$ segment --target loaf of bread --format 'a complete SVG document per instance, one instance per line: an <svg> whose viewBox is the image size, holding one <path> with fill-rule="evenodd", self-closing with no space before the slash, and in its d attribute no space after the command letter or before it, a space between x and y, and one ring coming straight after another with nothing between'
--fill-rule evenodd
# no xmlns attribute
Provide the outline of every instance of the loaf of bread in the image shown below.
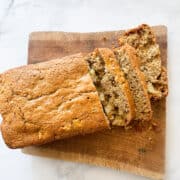
<svg viewBox="0 0 180 180"><path fill-rule="evenodd" d="M12 148L17 148L32 145L37 145L42 144L56 140L69 137L80 134L85 134L109 128L109 122L104 114L102 106L98 96L98 93L88 72L88 66L81 54L78 54L67 57L37 64L29 65L10 70L0 75L0 113L2 114L3 120L1 126L2 135L7 145Z"/></svg>
<svg viewBox="0 0 180 180"><path fill-rule="evenodd" d="M160 49L158 44L157 44L155 35L151 27L145 24L143 24L138 27L127 31L119 38L119 42L120 46L126 44L126 43L135 48L139 57L140 63L140 69L144 74L147 82L148 92L150 96L150 98L156 99L160 99L166 96L167 96L168 91L167 86L167 74L166 69L162 68L161 61ZM158 79L161 78L161 80ZM163 83L162 81L163 78Z"/></svg>
<svg viewBox="0 0 180 180"><path fill-rule="evenodd" d="M135 111L136 115L134 119L137 120L151 120L152 116L152 112L150 100L148 94L147 87L144 75L143 74L139 69L139 60L136 53L135 49L131 46L127 44L119 48L115 49L114 52L122 70L124 73L128 82L132 93L135 106Z"/></svg>
<svg viewBox="0 0 180 180"><path fill-rule="evenodd" d="M124 76L124 73L122 72L118 62L117 61L113 52L113 51L107 48L101 48L97 49L86 57L86 61L88 62L89 67L91 76L98 92L105 112L112 125L123 126L125 126L129 124L131 120L135 117L135 111L133 98L128 84Z"/></svg>
<svg viewBox="0 0 180 180"><path fill-rule="evenodd" d="M125 32L119 39L120 47L113 50L106 48L98 48L87 55L77 54L58 59L36 64L24 66L10 70L0 74L0 112L3 118L1 129L5 143L11 148L18 148L33 145L38 145L69 137L91 133L105 129L109 129L111 125L120 126L127 126L134 120L150 120L152 117L152 112L150 99L156 100L166 96L168 92L167 77L167 71L161 64L160 50L153 32L151 28L147 25L142 25L137 28Z"/></svg>

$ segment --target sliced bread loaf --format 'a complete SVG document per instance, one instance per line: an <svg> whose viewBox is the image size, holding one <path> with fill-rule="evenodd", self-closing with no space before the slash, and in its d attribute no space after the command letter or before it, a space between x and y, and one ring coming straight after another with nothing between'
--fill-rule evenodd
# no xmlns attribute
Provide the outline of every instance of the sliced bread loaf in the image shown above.
<svg viewBox="0 0 180 180"><path fill-rule="evenodd" d="M153 31L150 26L144 24L134 29L132 29L126 32L119 38L119 42L120 46L121 46L127 43L136 49L138 57L139 57L140 65L140 70L144 73L148 86L148 92L150 96L151 97L155 99L159 99L167 95L167 81L162 84L157 81L159 77L163 75L167 77L167 73L166 75L165 72L162 72L161 61L160 49L158 44L157 44L155 35ZM160 90L164 89L164 91L163 92ZM163 79L168 79L164 77L163 77ZM165 87L160 87L160 86L164 86ZM160 74L163 73L162 75Z"/></svg>
<svg viewBox="0 0 180 180"><path fill-rule="evenodd" d="M136 114L135 119L138 120L150 120L152 117L152 113L151 106L147 90L146 82L143 74L139 69L139 67L138 62L139 62L135 49L127 44L119 48L115 49L114 52L119 63L122 71L123 71L129 84L133 97L135 106L135 110Z"/></svg>
<svg viewBox="0 0 180 180"><path fill-rule="evenodd" d="M99 94L101 102L103 106L105 113L110 121L112 125L125 126L134 118L135 114L135 112L133 100L128 83L125 79L124 74L120 69L120 67L118 63L112 50L111 50L107 48L101 48L97 49L86 57L86 61L88 62L89 67L89 71L95 85Z"/></svg>

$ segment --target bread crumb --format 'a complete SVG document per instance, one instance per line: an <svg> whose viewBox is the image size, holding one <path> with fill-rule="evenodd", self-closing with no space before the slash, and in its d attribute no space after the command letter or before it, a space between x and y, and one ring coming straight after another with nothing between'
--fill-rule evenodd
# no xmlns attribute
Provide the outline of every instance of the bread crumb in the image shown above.
<svg viewBox="0 0 180 180"><path fill-rule="evenodd" d="M107 41L107 37L104 36L103 39L103 41Z"/></svg>

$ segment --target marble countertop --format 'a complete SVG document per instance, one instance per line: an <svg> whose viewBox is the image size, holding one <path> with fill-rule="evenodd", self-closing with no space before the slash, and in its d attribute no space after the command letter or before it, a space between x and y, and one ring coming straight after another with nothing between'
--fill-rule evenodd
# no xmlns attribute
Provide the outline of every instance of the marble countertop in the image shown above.
<svg viewBox="0 0 180 180"><path fill-rule="evenodd" d="M94 31L127 29L138 25L142 23L147 23L151 25L165 24L168 28L168 68L170 92L168 97L167 110L167 116L166 171L166 180L176 180L180 179L180 126L179 113L180 109L180 83L178 79L180 78L180 34L180 0L174 0L169 1L159 0L153 0L149 1L143 0L136 1L132 0L90 0L37 0L0 0L0 73L10 68L22 65L27 63L27 54L28 36L31 31L76 31L83 32ZM0 179L5 180L15 179L20 180L50 180L89 180L93 179L114 180L144 180L148 178L141 177L115 170L82 164L31 156L22 154L20 150L11 150L6 147L0 136Z"/></svg>

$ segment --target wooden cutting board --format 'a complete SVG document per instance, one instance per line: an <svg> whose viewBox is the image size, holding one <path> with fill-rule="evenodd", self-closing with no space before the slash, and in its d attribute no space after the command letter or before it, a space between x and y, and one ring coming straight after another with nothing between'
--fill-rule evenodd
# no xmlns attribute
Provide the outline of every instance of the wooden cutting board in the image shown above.
<svg viewBox="0 0 180 180"><path fill-rule="evenodd" d="M123 170L155 179L163 179L165 170L165 133L166 111L166 100L162 100L153 104L154 116L153 125L149 123L131 129L115 128L94 134L83 136L79 136L36 147L29 147L22 149L23 152L28 154L62 159L64 160L88 163L101 166L111 167L111 168ZM80 52L89 52L98 47L114 47L118 46L117 39L123 31L114 31L110 32L82 33L52 32L35 32L31 33L29 39L28 60L28 64L40 62ZM162 56L162 62L165 67L167 63L167 28L164 26L157 26L153 28L157 36L157 40L160 45Z"/></svg>

